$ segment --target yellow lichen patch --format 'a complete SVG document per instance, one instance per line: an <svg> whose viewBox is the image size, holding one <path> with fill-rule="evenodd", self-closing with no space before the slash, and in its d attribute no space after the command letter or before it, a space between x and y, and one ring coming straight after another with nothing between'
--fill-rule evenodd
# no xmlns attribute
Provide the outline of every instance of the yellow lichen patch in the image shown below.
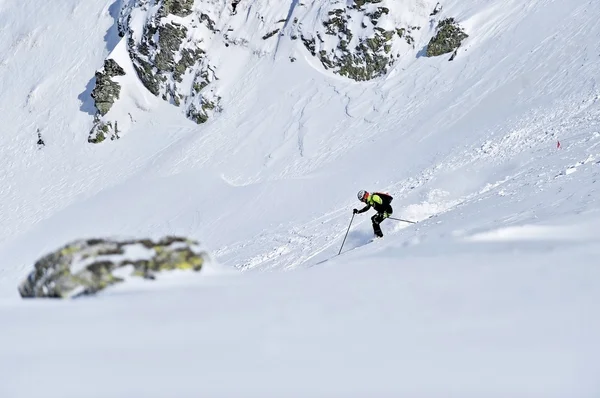
<svg viewBox="0 0 600 398"><path fill-rule="evenodd" d="M204 262L204 259L200 256L196 255L190 259L190 262L194 270L199 271L201 268Z"/></svg>
<svg viewBox="0 0 600 398"><path fill-rule="evenodd" d="M61 250L60 251L60 255L63 256L69 256L75 253L80 250L77 246L73 245L69 245L71 246L67 246Z"/></svg>
<svg viewBox="0 0 600 398"><path fill-rule="evenodd" d="M188 261L183 261L176 264L175 263L175 268L185 270L193 269L193 270L197 271L201 268L202 264L202 260L197 258L195 258Z"/></svg>
<svg viewBox="0 0 600 398"><path fill-rule="evenodd" d="M203 259L194 253L190 251L182 251L177 253L178 257L177 261L174 265L175 268L179 269L183 269L190 270L188 269L198 270L202 267Z"/></svg>
<svg viewBox="0 0 600 398"><path fill-rule="evenodd" d="M193 268L192 264L186 261L181 261L183 262L177 263L175 264L174 268L184 270L192 269Z"/></svg>

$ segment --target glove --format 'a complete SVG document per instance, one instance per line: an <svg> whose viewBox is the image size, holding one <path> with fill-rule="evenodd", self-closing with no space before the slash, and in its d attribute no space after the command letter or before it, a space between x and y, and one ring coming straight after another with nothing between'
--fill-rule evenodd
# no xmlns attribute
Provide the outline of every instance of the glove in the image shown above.
<svg viewBox="0 0 600 398"><path fill-rule="evenodd" d="M358 209L353 209L353 214L358 214L359 210L358 212Z"/></svg>

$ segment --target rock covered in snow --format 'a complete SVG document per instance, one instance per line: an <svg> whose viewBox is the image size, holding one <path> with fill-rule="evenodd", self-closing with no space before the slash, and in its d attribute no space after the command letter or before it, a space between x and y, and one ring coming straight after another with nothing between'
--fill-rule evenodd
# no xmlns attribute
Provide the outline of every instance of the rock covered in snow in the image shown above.
<svg viewBox="0 0 600 398"><path fill-rule="evenodd" d="M168 236L156 241L146 239L132 240L98 239L81 240L73 242L39 259L35 264L34 269L20 285L18 291L23 298L37 297L68 298L93 294L111 285L125 281L130 276L136 276L154 280L156 273L168 270L187 270L200 271L209 258L207 253L201 248L198 242L182 237Z"/></svg>
<svg viewBox="0 0 600 398"><path fill-rule="evenodd" d="M199 123L205 122L212 113L219 109L220 98L214 92L204 89L212 82L216 80L215 70L206 54L206 48L217 32L214 20L215 5L211 2L198 2L194 5L194 0L126 0L122 8L119 20L120 35L127 38L127 49L139 79L150 92L173 104L184 108L187 117Z"/></svg>
<svg viewBox="0 0 600 398"><path fill-rule="evenodd" d="M113 139L119 138L117 125L117 121L105 121L101 118L106 115L112 107L116 100L118 100L121 92L121 86L114 78L120 76L125 76L126 74L122 67L113 59L110 58L105 60L103 68L95 73L96 80L95 87L90 95L94 100L97 112L94 118L94 125L88 136L88 142L93 143L98 143L103 141L109 137Z"/></svg>
<svg viewBox="0 0 600 398"><path fill-rule="evenodd" d="M94 125L88 136L88 142L93 143L98 143L102 142L107 138L114 140L120 138L119 134L118 123L117 121L105 121L97 114L94 120Z"/></svg>
<svg viewBox="0 0 600 398"><path fill-rule="evenodd" d="M318 57L324 67L336 73L357 81L367 81L384 75L400 56L406 46L412 46L414 42L412 32L421 28L402 21L401 17L402 7L390 0L339 0L330 2L322 6L326 11L321 20L322 26L309 30L299 26L301 40L312 55Z"/></svg>

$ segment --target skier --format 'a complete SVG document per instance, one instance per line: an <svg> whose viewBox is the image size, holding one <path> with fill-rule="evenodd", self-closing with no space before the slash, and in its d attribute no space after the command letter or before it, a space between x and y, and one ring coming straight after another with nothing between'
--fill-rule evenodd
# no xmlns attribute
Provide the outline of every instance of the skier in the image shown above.
<svg viewBox="0 0 600 398"><path fill-rule="evenodd" d="M393 198L391 195L383 193L375 192L371 194L365 190L360 190L357 195L358 199L367 204L362 210L353 209L353 214L359 214L368 211L372 206L378 213L371 217L374 232L376 236L383 237L383 234L380 225L382 221L390 216L393 212L391 205Z"/></svg>

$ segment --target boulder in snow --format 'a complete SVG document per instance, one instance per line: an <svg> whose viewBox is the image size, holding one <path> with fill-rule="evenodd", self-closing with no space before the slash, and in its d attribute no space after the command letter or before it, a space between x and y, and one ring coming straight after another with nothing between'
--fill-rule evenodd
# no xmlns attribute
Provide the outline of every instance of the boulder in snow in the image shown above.
<svg viewBox="0 0 600 398"><path fill-rule="evenodd" d="M131 275L153 280L158 272L177 269L184 270L199 271L208 259L208 255L197 242L183 237L168 236L156 241L145 239L136 240L92 239L75 241L39 259L35 264L34 269L19 287L19 294L25 298L37 297L68 298L93 294L111 285L125 281Z"/></svg>
<svg viewBox="0 0 600 398"><path fill-rule="evenodd" d="M439 22L436 34L430 41L427 48L427 57L433 57L456 51L461 45L463 40L467 38L468 36L453 18L448 18Z"/></svg>

